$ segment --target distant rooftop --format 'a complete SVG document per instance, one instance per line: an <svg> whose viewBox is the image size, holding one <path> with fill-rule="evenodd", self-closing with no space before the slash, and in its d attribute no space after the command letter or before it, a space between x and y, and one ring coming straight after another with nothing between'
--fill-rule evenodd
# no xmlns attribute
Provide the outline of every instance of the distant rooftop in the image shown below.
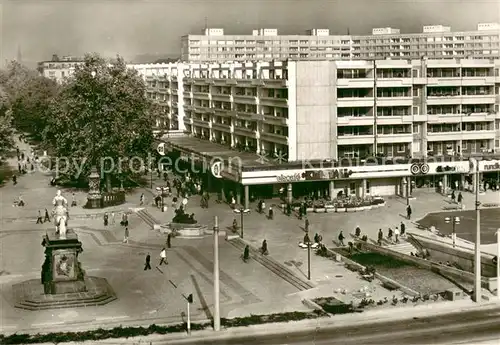
<svg viewBox="0 0 500 345"><path fill-rule="evenodd" d="M452 32L452 28L449 26L438 24L430 25L423 26L421 33L443 33ZM278 36L278 29L274 28L260 28L252 30L253 31L247 35L256 36ZM376 28L372 29L372 35L388 35L401 34L399 29L390 27L386 27L382 28ZM479 23L475 29L470 31L479 31L500 30L500 23ZM222 36L226 35L223 28L206 28L200 33L205 36ZM310 29L304 34L311 36L326 36L331 34L329 29ZM356 36L364 36L362 35L353 35Z"/></svg>

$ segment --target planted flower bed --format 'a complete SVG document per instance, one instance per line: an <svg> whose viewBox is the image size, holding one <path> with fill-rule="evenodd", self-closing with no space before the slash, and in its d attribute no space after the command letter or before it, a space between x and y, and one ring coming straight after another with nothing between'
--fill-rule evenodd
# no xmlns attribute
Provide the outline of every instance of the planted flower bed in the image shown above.
<svg viewBox="0 0 500 345"><path fill-rule="evenodd" d="M128 338L141 336L142 337L155 334L181 333L186 331L186 323L179 323L181 324L166 326L161 326L153 324L148 327L117 327L110 329L101 329L77 332L60 332L45 334L15 334L8 336L0 335L0 344L21 344L58 343L73 342L96 341L108 339ZM314 319L327 316L325 312L316 310L309 312L292 312L264 315L254 315L229 319L221 318L221 325L226 328L233 327L242 327L259 324L282 322L297 321L309 319ZM191 323L191 330L201 330L206 329L212 326L209 322L203 324Z"/></svg>

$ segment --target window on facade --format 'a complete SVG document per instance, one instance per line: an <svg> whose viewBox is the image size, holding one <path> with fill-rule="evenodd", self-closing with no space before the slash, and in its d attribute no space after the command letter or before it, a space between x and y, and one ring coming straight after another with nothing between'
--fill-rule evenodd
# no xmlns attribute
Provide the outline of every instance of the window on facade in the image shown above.
<svg viewBox="0 0 500 345"><path fill-rule="evenodd" d="M419 113L419 108L418 106L414 106L413 109L413 115L418 115Z"/></svg>
<svg viewBox="0 0 500 345"><path fill-rule="evenodd" d="M405 152L405 145L403 144L398 144L397 147L397 152L400 153Z"/></svg>
<svg viewBox="0 0 500 345"><path fill-rule="evenodd" d="M413 133L419 133L419 128L420 128L418 124L414 124L413 127Z"/></svg>
<svg viewBox="0 0 500 345"><path fill-rule="evenodd" d="M413 90L413 95L414 97L418 97L419 95L419 89L416 87L414 87Z"/></svg>
<svg viewBox="0 0 500 345"><path fill-rule="evenodd" d="M370 187L371 189L370 181L366 181L366 190L365 190L367 194L370 194Z"/></svg>

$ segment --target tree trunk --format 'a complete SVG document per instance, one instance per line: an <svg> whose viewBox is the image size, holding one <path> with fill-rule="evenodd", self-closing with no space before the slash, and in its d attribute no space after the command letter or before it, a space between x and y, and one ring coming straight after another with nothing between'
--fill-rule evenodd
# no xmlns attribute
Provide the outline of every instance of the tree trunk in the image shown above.
<svg viewBox="0 0 500 345"><path fill-rule="evenodd" d="M109 194L112 190L111 181L111 176L108 172L108 174L106 174L106 189Z"/></svg>

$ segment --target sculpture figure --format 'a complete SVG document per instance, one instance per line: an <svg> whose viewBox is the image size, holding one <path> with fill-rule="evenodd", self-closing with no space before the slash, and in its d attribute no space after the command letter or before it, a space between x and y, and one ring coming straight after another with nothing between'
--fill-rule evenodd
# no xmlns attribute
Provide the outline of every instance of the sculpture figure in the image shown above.
<svg viewBox="0 0 500 345"><path fill-rule="evenodd" d="M67 198L63 197L60 190L58 190L57 193L52 202L54 207L52 211L52 214L54 218L54 223L56 227L56 235L57 233L61 239L66 237L67 228L68 222L67 224L68 216L68 208L67 210L68 205Z"/></svg>

